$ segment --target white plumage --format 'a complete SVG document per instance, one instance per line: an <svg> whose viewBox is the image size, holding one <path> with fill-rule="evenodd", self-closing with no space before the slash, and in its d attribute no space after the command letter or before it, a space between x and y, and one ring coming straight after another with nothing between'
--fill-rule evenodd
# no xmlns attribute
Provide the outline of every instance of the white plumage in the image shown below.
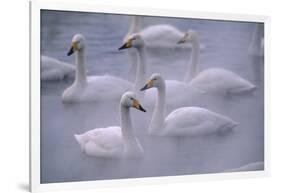
<svg viewBox="0 0 281 193"><path fill-rule="evenodd" d="M62 99L65 102L81 102L102 101L119 100L124 92L128 91L133 89L131 84L129 82L117 77L115 77L108 75L104 75L102 76L91 76L87 77L86 83L81 84L77 83L74 83L63 92Z"/></svg>
<svg viewBox="0 0 281 193"><path fill-rule="evenodd" d="M90 156L110 158L123 158L121 157L130 158L138 158L143 156L143 149L137 138L134 136L134 132L132 126L129 109L131 106L145 112L137 100L135 94L130 92L126 92L122 97L120 103L121 123L121 127L116 126L112 126L103 128L98 128L91 130L79 135L75 134L74 136L80 146L82 151L86 154Z"/></svg>
<svg viewBox="0 0 281 193"><path fill-rule="evenodd" d="M125 44L119 49L124 49L134 47L136 51L137 63L136 62L137 68L136 78L135 80L134 91L139 95L139 89L144 85L146 78L146 71L147 67L146 58L146 47L147 43L145 41L142 33L137 33L128 37L127 41L123 43ZM201 95L203 93L197 89L191 88L184 82L175 80L166 80L167 94L168 95L167 100L167 105L173 107L178 107L193 101L193 99ZM152 106L155 102L157 92L153 90L149 90L145 92L144 104L148 106ZM175 97L174 93L178 93Z"/></svg>
<svg viewBox="0 0 281 193"><path fill-rule="evenodd" d="M166 90L166 105L170 108L177 108L186 105L190 105L195 102L193 101L198 101L202 95L206 94L205 93L188 85L183 82L175 80L165 80ZM145 94L144 103L147 106L151 106L155 104L157 97L157 90L153 89L148 89L150 90L146 90Z"/></svg>
<svg viewBox="0 0 281 193"><path fill-rule="evenodd" d="M149 133L153 135L176 136L188 136L207 135L227 131L238 125L236 122L227 117L211 111L207 109L198 107L184 107L177 109L172 112L165 118L165 102L166 98L165 94L166 92L164 79L158 74L153 74L148 82L141 90L144 90L155 87L157 88L158 94L152 117L149 127ZM177 95L176 91L173 95Z"/></svg>
<svg viewBox="0 0 281 193"><path fill-rule="evenodd" d="M75 79L72 85L65 90L62 95L62 100L65 102L73 102L94 101L101 101L116 100L120 100L123 93L129 90L132 90L132 84L127 81L120 78L108 75L98 76L87 76L85 68L85 38L80 34L76 34L73 38L72 42L72 46L68 54L69 56L76 51L76 72Z"/></svg>
<svg viewBox="0 0 281 193"><path fill-rule="evenodd" d="M207 92L211 92L227 94L235 94L248 92L252 92L256 87L255 85L241 77L237 74L226 69L214 68L207 69L202 71L198 73L198 67L199 45L199 41L197 33L193 30L189 30L177 43L191 42L193 50L192 51L191 62L189 67L189 71L185 78L185 82L191 86Z"/></svg>
<svg viewBox="0 0 281 193"><path fill-rule="evenodd" d="M139 32L143 37L148 47L168 47L166 46L172 47L176 47L177 45L178 40L184 36L184 35L185 34L176 28L170 25L164 24L158 24L160 25L155 25L149 26Z"/></svg>
<svg viewBox="0 0 281 193"><path fill-rule="evenodd" d="M57 60L57 59L42 55L41 58L41 80L45 81L56 80L61 80L68 76L73 75L75 71L75 69L74 65Z"/></svg>
<svg viewBox="0 0 281 193"><path fill-rule="evenodd" d="M198 73L196 77L189 82L189 86L208 92L212 92L224 94L236 94L245 92L249 92L255 89L257 87L245 79L244 79L238 75L230 71L225 69L215 68L211 68L202 71Z"/></svg>
<svg viewBox="0 0 281 193"><path fill-rule="evenodd" d="M165 118L163 135L176 136L189 136L208 135L216 133L222 133L230 130L238 124L226 117L217 113L211 111L207 109L198 107L183 107L178 109L177 109L172 112Z"/></svg>

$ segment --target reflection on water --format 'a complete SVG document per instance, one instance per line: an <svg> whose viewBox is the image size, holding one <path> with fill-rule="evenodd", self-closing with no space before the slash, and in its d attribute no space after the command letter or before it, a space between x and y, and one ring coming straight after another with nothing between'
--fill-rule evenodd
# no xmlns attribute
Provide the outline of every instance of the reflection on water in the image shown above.
<svg viewBox="0 0 281 193"><path fill-rule="evenodd" d="M201 53L200 62L200 69L219 67L229 69L258 85L257 91L250 96L224 97L209 96L195 105L206 106L214 111L230 117L241 124L234 131L226 135L189 138L168 138L147 136L146 130L151 116L151 107L147 107L148 113L141 113L134 110L131 111L135 131L145 151L144 159L130 160L105 159L89 157L82 153L79 146L73 137L74 133L82 133L93 128L115 125L119 125L119 117L118 104L114 103L65 104L61 103L61 93L74 81L70 79L59 82L41 82L41 183L78 181L174 175L197 174L219 172L232 168L236 168L251 162L263 161L264 155L263 114L264 110L263 101L263 76L257 76L263 73L263 57L250 56L247 51L255 27L255 23L219 22L203 20L189 20L165 18L145 17L144 21L145 25L164 23L175 25L181 30L194 29L198 31L201 41L206 47ZM66 56L72 36L76 33L83 33L87 39L87 65L88 74L110 74L126 78L129 70L128 58L126 52L120 52L116 49L120 46L128 28L129 16L100 14L42 11L42 54L72 63L75 58ZM180 79L184 74L185 65L189 60L189 55L186 50L181 49L169 50L148 50L149 77L151 72L159 72L168 79Z"/></svg>

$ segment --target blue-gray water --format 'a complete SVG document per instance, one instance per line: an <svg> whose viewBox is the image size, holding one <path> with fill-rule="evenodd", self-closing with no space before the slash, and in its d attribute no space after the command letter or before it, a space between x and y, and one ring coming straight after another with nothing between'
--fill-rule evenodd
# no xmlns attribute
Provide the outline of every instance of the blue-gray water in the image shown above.
<svg viewBox="0 0 281 193"><path fill-rule="evenodd" d="M138 160L114 160L89 157L82 153L78 144L72 135L76 133L81 133L94 128L115 125L119 125L119 112L115 105L100 103L66 105L61 102L61 93L74 81L70 79L62 81L41 82L41 183L67 182L72 181L95 180L159 176L213 173L223 171L232 168L236 168L249 163L264 160L264 130L263 77L258 73L263 72L263 58L249 55L248 50L256 24L250 23L166 18L149 17L144 17L145 26L163 23L171 24L182 30L192 29L197 30L200 35L200 41L205 47L200 54L200 69L215 67L226 68L235 72L258 85L258 89L253 95L215 99L211 98L206 101L202 101L202 105L208 103L211 110L228 116L241 124L233 132L226 135L219 135L191 138L167 138L147 136L145 132L152 112L143 113L132 110L133 124L137 135L145 151L145 158ZM117 50L128 30L130 20L129 16L67 12L42 11L41 18L41 44L42 54L68 62L73 64L74 58L66 56L73 35L80 32L87 38L87 69L89 75L100 74L110 74L126 78L130 67L126 52L121 52ZM187 50L169 50L157 52L148 52L149 72L160 72L168 79L180 79L184 74L185 64L188 60Z"/></svg>

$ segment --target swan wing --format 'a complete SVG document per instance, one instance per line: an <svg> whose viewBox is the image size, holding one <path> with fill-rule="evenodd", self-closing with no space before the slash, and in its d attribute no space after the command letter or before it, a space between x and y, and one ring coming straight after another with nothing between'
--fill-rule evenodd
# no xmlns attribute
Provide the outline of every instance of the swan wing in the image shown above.
<svg viewBox="0 0 281 193"><path fill-rule="evenodd" d="M72 65L47 56L41 56L41 80L59 80L63 79L66 75L73 73L74 73L75 69L76 68Z"/></svg>
<svg viewBox="0 0 281 193"><path fill-rule="evenodd" d="M120 78L115 77L107 75L103 75L105 76L94 76L88 77L88 84L83 94L83 100L88 100L92 101L96 100L101 101L116 99L118 99L119 100L124 93L132 89L132 84Z"/></svg>
<svg viewBox="0 0 281 193"><path fill-rule="evenodd" d="M170 25L161 24L159 25L153 25L146 28L141 31L140 33L144 39L144 41L146 41L148 45L151 43L162 43L163 41L166 42L173 43L175 44L183 35L183 33L176 28Z"/></svg>
<svg viewBox="0 0 281 193"><path fill-rule="evenodd" d="M104 128L97 128L90 131L86 132L84 137L86 138L84 148L87 155L101 157L117 157L121 156L123 147L123 142L121 132L121 128L119 127L108 127Z"/></svg>
<svg viewBox="0 0 281 193"><path fill-rule="evenodd" d="M64 78L64 74L60 69L52 68L46 68L43 70L41 70L41 74L40 76L41 80L45 81L56 80L62 80Z"/></svg>
<svg viewBox="0 0 281 193"><path fill-rule="evenodd" d="M191 100L192 92L187 92L186 87L187 86L185 83L175 80L167 80L165 81L166 87L166 105L169 106L173 107L177 107L181 106L185 104ZM157 89L148 89L150 90L146 90L145 97L145 104L149 106L151 106L155 103L157 95Z"/></svg>
<svg viewBox="0 0 281 193"><path fill-rule="evenodd" d="M62 70L63 72L67 74L68 73L74 72L75 70L75 66L71 64L64 62L61 61L54 58L53 58L46 56L42 55L41 58L41 65L43 69L52 69L54 68Z"/></svg>
<svg viewBox="0 0 281 193"><path fill-rule="evenodd" d="M238 75L228 70L216 68L211 68L213 69L208 69L201 72L193 79L191 81L189 84L192 88L193 87L209 92L214 92L233 93L237 93L246 91L250 91L255 89L255 85L244 79Z"/></svg>
<svg viewBox="0 0 281 193"><path fill-rule="evenodd" d="M206 135L211 134L222 131L229 128L229 129L235 126L235 122L228 118L208 110L208 109L197 107L184 107L175 110L168 115L165 120L164 125L165 130L164 134L166 135L183 136L187 135L191 136L200 135Z"/></svg>

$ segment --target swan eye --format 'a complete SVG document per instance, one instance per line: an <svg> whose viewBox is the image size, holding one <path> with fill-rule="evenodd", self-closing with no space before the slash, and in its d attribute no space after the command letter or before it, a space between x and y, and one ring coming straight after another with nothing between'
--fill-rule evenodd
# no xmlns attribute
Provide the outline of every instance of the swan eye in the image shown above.
<svg viewBox="0 0 281 193"><path fill-rule="evenodd" d="M132 100L134 100L134 98L132 97L129 98Z"/></svg>

